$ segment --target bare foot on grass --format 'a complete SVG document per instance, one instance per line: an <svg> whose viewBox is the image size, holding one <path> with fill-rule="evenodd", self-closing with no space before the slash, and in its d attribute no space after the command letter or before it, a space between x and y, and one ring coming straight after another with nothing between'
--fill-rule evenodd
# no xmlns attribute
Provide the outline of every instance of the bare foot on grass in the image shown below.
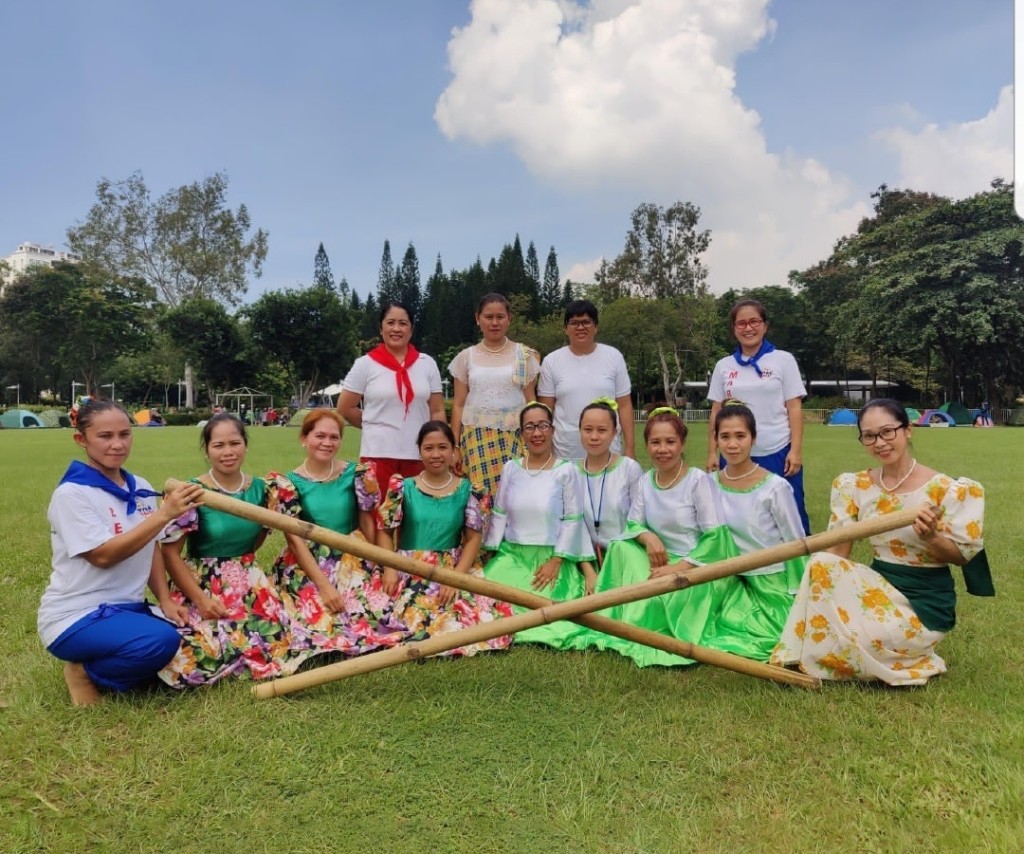
<svg viewBox="0 0 1024 854"><path fill-rule="evenodd" d="M71 696L72 703L77 706L89 706L98 703L103 698L95 685L89 678L82 664L70 662L65 664L64 671L64 677Z"/></svg>

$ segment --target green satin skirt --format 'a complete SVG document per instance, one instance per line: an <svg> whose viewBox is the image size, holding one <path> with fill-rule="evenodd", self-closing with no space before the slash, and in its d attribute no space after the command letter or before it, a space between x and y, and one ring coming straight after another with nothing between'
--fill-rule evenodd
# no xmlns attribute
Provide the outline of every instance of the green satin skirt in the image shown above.
<svg viewBox="0 0 1024 854"><path fill-rule="evenodd" d="M709 636L708 646L758 661L767 661L781 636L795 597L790 591L798 588L808 558L802 557L787 561L785 571L772 574L741 576L737 579L740 583L731 590L723 602L719 615Z"/></svg>
<svg viewBox="0 0 1024 854"><path fill-rule="evenodd" d="M533 576L538 568L554 554L554 547L545 545L526 545L502 542L497 552L484 567L484 574L487 579L554 600L561 601L579 598L585 594L584 578L575 561L563 559L559 574L552 586L537 590L532 587ZM528 643L542 644L558 649L571 648L570 640L583 629L574 623L566 621L557 621L518 632L514 637L515 644ZM514 606L515 614L527 613L530 609Z"/></svg>
<svg viewBox="0 0 1024 854"><path fill-rule="evenodd" d="M732 589L739 586L739 581L733 576L654 597L609 608L599 613L612 619L697 644L709 645L709 636L724 601ZM617 540L608 545L595 592L600 592L649 580L651 568L645 548L635 540ZM638 666L678 666L692 664L692 660L630 641L582 628L570 641L570 646L577 649L590 648L613 651L631 659ZM716 531L702 537L700 561L707 563L735 556L735 546ZM675 563L683 558L679 555L669 554L669 563Z"/></svg>

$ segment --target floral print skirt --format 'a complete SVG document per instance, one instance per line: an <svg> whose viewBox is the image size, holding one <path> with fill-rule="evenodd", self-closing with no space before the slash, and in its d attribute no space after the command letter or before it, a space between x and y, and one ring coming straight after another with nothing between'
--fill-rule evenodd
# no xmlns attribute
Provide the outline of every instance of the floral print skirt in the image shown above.
<svg viewBox="0 0 1024 854"><path fill-rule="evenodd" d="M796 664L804 672L822 679L837 680L880 680L891 685L919 685L946 671L945 661L933 650L946 633L926 629L905 596L882 576L869 567L828 553L815 553L812 557L779 642L771 655L771 663L778 665Z"/></svg>
<svg viewBox="0 0 1024 854"><path fill-rule="evenodd" d="M188 602L180 591L171 591L175 601L189 605L188 624L179 630L183 637L177 656L158 674L163 681L176 688L214 683L228 676L247 676L254 679L267 679L290 674L298 664L290 650L290 635L282 602L277 590L256 562L255 555L251 554L231 558L211 557L195 559L189 562L202 591L228 607L231 616L219 619L204 619L194 605Z"/></svg>
<svg viewBox="0 0 1024 854"><path fill-rule="evenodd" d="M447 605L439 605L438 598L442 585L436 582L399 572L399 590L394 603L394 614L407 627L412 640L424 640L431 637L512 616L514 610L510 604L457 589L455 598ZM403 550L398 553L432 565L452 569L457 565L461 552L460 547L450 551ZM444 656L470 656L482 651L506 649L512 641L512 636L501 636L489 640L453 649L440 654ZM478 565L471 568L472 575L483 578L483 571Z"/></svg>
<svg viewBox="0 0 1024 854"><path fill-rule="evenodd" d="M291 630L291 652L301 661L322 653L337 653L347 656L354 656L394 646L408 639L411 633L405 623L395 615L392 600L384 590L381 572L371 564L357 557L314 542L307 542L322 572L343 597L344 611L331 612L323 602L316 586L301 570L290 550L284 550L275 563L273 573L280 587ZM364 539L358 532L352 536Z"/></svg>

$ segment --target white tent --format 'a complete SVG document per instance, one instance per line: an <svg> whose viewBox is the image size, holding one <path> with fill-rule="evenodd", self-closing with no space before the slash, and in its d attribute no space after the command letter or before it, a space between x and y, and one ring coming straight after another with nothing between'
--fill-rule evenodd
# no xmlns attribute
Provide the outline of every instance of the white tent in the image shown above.
<svg viewBox="0 0 1024 854"><path fill-rule="evenodd" d="M316 392L317 395L326 396L330 396L332 397L340 394L343 389L342 385L340 383L336 383L327 386L324 388Z"/></svg>

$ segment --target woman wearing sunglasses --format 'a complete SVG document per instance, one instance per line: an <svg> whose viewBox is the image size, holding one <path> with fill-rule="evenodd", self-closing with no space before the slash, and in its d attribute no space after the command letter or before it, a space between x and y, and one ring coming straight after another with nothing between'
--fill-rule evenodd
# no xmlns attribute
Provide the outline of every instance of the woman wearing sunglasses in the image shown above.
<svg viewBox="0 0 1024 854"><path fill-rule="evenodd" d="M732 354L718 361L711 376L707 398L712 402L709 419L712 425L725 399L738 398L748 405L756 419L757 439L750 458L766 470L784 477L791 484L805 532L810 533L809 519L805 508L802 459L803 431L802 400L806 392L796 360L790 353L776 349L766 337L768 326L766 308L757 300L747 299L736 303L730 312L729 323L738 345ZM713 431L709 431L707 469L711 473L719 468L719 458Z"/></svg>
<svg viewBox="0 0 1024 854"><path fill-rule="evenodd" d="M968 593L990 596L995 594L983 549L984 490L978 482L964 478L955 479L922 465L913 457L910 440L912 430L905 407L891 399L872 399L858 415L859 440L877 466L860 472L841 474L832 485L830 529L909 508L918 508L916 519L910 526L871 537L873 560L870 567L850 560L852 542L812 555L783 632L770 660L776 665L798 665L801 670L824 680L880 680L891 685L919 685L947 669L934 647L955 624L955 587L949 564L962 566Z"/></svg>

